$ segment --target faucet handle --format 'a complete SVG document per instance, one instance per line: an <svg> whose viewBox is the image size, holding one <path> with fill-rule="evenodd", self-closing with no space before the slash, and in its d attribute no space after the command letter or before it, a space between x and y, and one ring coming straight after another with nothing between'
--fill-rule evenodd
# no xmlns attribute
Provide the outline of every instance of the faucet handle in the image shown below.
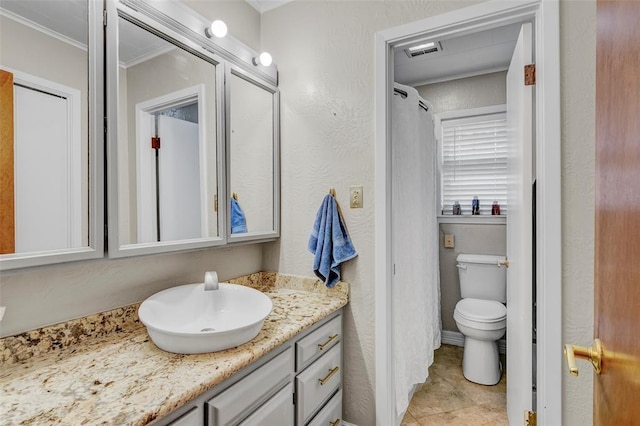
<svg viewBox="0 0 640 426"><path fill-rule="evenodd" d="M216 271L207 271L206 273L205 271L204 282L204 287L205 291L213 290L217 290L219 287L219 283L218 276Z"/></svg>

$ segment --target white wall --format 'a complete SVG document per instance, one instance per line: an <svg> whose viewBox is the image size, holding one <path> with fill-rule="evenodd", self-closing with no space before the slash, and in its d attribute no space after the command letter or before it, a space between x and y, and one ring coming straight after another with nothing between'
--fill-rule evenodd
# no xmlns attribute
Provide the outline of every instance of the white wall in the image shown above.
<svg viewBox="0 0 640 426"><path fill-rule="evenodd" d="M374 67L373 38L376 31L469 5L462 1L404 1L394 2L362 1L318 2L296 1L264 14L262 20L262 47L272 53L280 69L281 109L282 204L282 239L265 247L265 265L268 270L307 275L311 273L311 257L306 250L306 243L318 204L330 186L335 187L355 246L360 256L343 267L344 279L351 283L351 301L345 317L345 420L363 426L375 424L374 387L374 222L373 199L374 169ZM563 263L564 321L562 325L565 337L587 343L592 328L593 202L594 149L595 7L592 1L563 1L561 11L562 96L563 134ZM570 383L565 390L564 419L566 424L591 424L591 386L579 387ZM348 209L348 187L354 184L364 184L364 209ZM569 298L569 294L579 294L579 305Z"/></svg>

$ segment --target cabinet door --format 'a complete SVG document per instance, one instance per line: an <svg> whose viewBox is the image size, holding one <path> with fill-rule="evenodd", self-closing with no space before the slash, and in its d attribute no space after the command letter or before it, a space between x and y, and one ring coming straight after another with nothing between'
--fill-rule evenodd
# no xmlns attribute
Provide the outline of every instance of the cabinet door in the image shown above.
<svg viewBox="0 0 640 426"><path fill-rule="evenodd" d="M286 387L281 390L274 396L245 420L238 426L294 426L294 420L293 389L293 384L289 383Z"/></svg>

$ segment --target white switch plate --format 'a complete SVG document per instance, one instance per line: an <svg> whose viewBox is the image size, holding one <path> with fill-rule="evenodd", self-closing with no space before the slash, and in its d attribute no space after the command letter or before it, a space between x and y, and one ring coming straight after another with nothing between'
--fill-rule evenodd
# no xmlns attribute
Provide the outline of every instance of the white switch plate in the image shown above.
<svg viewBox="0 0 640 426"><path fill-rule="evenodd" d="M454 248L454 235L452 234L445 234L444 239L444 247L447 248Z"/></svg>
<svg viewBox="0 0 640 426"><path fill-rule="evenodd" d="M350 208L363 208L363 185L358 185L349 187L350 191L349 190L350 198Z"/></svg>

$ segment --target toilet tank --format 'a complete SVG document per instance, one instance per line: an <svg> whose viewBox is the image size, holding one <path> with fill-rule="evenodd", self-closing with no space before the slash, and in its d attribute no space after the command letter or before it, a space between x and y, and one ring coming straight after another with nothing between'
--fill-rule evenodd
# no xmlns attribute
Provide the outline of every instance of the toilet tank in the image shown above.
<svg viewBox="0 0 640 426"><path fill-rule="evenodd" d="M506 267L502 266L497 266L499 262L505 260L505 256L468 254L460 254L457 258L457 263L461 294L461 298L474 298L498 301L504 303L506 302Z"/></svg>

